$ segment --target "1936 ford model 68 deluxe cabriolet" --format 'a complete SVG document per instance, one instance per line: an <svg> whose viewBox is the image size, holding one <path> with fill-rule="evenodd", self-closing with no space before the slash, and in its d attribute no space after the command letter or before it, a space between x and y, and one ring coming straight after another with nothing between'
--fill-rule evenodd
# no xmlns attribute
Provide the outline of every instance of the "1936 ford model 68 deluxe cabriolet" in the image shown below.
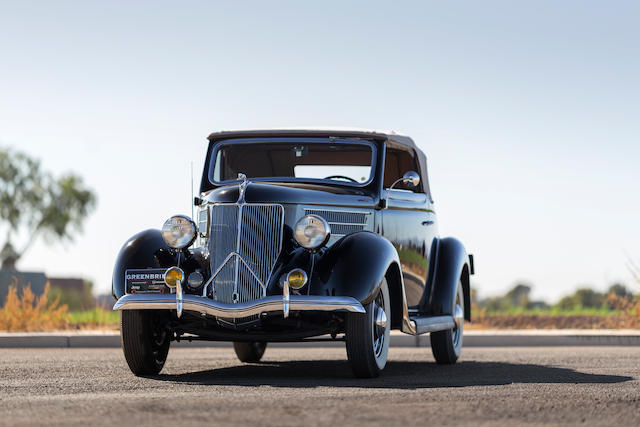
<svg viewBox="0 0 640 427"><path fill-rule="evenodd" d="M258 362L269 342L321 340L344 340L350 365L357 377L376 377L386 365L391 328L413 335L431 333L432 351L437 363L455 363L461 353L464 320L470 320L469 275L473 273L473 259L458 240L438 236L437 220L428 183L425 156L408 136L371 131L305 130L221 131L211 135L198 197L193 200L198 209L195 221L184 215L173 216L161 228L141 232L128 240L118 255L113 276L114 309L122 311L121 337L125 357L133 374L158 374L164 365L171 341L183 339L233 341L236 354L242 362Z"/></svg>

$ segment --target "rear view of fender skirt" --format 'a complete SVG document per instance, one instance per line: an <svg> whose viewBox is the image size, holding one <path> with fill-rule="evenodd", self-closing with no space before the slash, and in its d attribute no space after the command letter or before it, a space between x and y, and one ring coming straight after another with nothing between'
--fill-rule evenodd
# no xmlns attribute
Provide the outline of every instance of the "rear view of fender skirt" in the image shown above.
<svg viewBox="0 0 640 427"><path fill-rule="evenodd" d="M283 296L270 296L250 302L233 304L219 302L200 296L184 294L183 299L183 310L223 318L242 318L263 313L283 312ZM289 301L289 311L293 312L300 311L320 311L366 313L364 307L355 299L351 297L321 296L311 296L291 295ZM176 310L176 300L175 295L167 294L132 294L123 296L115 304L112 310L160 310L165 309Z"/></svg>

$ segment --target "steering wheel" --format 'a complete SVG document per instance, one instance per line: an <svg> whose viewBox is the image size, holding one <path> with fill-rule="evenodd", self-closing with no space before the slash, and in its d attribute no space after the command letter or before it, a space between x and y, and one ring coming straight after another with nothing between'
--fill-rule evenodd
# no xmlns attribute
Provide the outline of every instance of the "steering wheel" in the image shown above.
<svg viewBox="0 0 640 427"><path fill-rule="evenodd" d="M326 179L341 179L349 181L354 183L358 183L358 181L354 179L347 176L339 175L333 175L323 178Z"/></svg>

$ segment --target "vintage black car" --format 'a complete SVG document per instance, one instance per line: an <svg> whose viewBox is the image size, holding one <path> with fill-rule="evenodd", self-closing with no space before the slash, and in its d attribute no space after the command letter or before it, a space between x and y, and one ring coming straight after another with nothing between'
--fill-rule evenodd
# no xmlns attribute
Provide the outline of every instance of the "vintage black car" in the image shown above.
<svg viewBox="0 0 640 427"><path fill-rule="evenodd" d="M414 335L430 333L433 355L438 363L454 364L462 351L464 319L470 320L469 275L473 273L473 259L457 239L439 237L434 205L428 182L426 158L409 137L390 132L334 130L250 130L211 133L199 194L193 201L198 211L195 220L179 214L169 219L161 228L142 231L125 242L117 258L113 276L114 310L121 310L121 334L124 353L131 371L136 375L157 374L162 369L172 340L232 341L239 360L252 363L260 360L268 342L323 340L345 340L348 359L356 377L376 377L386 365L391 329Z"/></svg>

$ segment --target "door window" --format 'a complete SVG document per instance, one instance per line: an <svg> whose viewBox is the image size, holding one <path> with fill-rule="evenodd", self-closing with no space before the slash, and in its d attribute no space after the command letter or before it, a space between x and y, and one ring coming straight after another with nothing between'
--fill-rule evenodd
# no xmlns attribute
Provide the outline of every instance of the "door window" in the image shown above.
<svg viewBox="0 0 640 427"><path fill-rule="evenodd" d="M387 147L386 152L384 178L384 188L389 188L396 181L401 178L406 172L411 171L420 172L416 159L412 151L397 149L391 147ZM401 182L395 185L394 189L406 190L418 193L423 193L422 176L419 185L415 188L409 188L402 184Z"/></svg>

